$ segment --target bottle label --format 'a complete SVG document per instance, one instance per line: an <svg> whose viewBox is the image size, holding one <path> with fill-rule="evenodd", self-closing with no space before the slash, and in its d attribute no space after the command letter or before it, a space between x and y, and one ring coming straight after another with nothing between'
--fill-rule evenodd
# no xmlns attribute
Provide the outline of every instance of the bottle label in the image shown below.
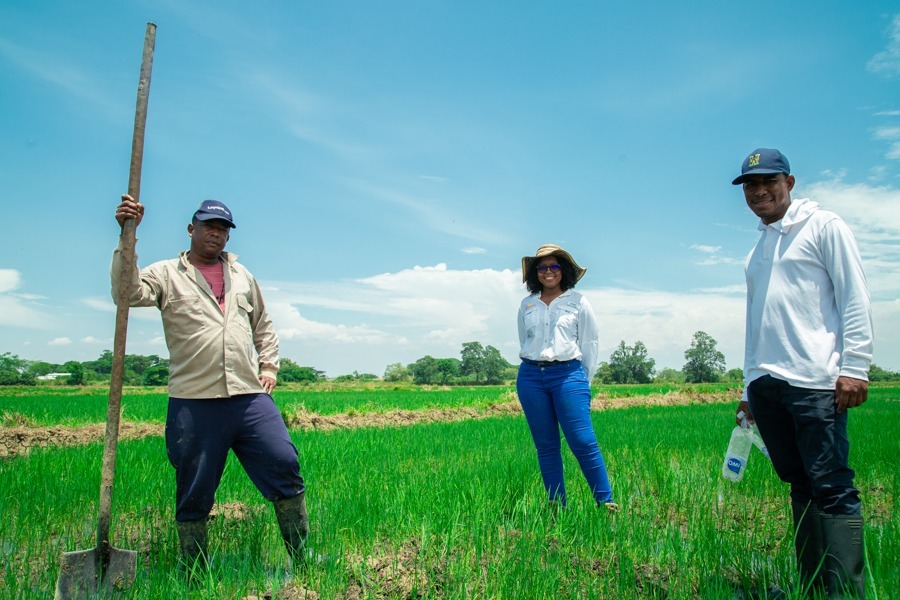
<svg viewBox="0 0 900 600"><path fill-rule="evenodd" d="M729 457L727 461L727 468L734 473L739 474L741 470L743 463L739 458Z"/></svg>

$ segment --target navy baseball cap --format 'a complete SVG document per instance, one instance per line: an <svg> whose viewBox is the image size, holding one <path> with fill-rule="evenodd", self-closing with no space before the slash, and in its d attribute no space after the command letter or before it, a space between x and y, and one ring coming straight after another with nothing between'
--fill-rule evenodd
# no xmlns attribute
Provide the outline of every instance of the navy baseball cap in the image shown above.
<svg viewBox="0 0 900 600"><path fill-rule="evenodd" d="M768 175L782 173L786 175L790 175L790 168L788 160L778 149L757 148L742 162L741 175L732 181L733 186L741 184L747 175Z"/></svg>
<svg viewBox="0 0 900 600"><path fill-rule="evenodd" d="M196 220L205 221L216 219L223 220L229 224L231 228L236 228L233 219L232 213L224 203L216 200L204 200L193 216Z"/></svg>

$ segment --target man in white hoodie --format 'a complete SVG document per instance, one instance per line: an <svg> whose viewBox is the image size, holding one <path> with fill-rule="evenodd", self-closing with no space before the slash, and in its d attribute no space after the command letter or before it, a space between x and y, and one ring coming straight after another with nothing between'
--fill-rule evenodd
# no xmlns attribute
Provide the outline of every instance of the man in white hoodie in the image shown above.
<svg viewBox="0 0 900 600"><path fill-rule="evenodd" d="M744 411L755 420L780 478L790 484L800 585L833 598L843 598L846 592L863 599L865 588L860 492L853 484L854 473L848 462L847 409L866 402L873 335L870 302L860 256L852 232L841 218L808 199L790 199L795 182L786 157L779 150L762 148L753 151L743 162L741 174L731 183L742 186L747 205L760 220L761 237L746 261L747 305L744 377L745 391L737 412Z"/></svg>

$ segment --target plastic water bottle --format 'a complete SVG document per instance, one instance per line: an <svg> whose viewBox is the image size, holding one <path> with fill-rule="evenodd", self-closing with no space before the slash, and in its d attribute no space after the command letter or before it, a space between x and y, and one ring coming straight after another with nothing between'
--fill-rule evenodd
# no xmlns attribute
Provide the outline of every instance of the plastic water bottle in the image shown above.
<svg viewBox="0 0 900 600"><path fill-rule="evenodd" d="M740 481L744 474L751 449L754 444L754 435L743 412L737 415L742 419L742 423L733 429L722 467L722 474L725 479L734 482Z"/></svg>
<svg viewBox="0 0 900 600"><path fill-rule="evenodd" d="M753 435L753 444L764 454L767 459L771 460L769 453L766 446L759 433L757 426L754 424L750 426L750 430Z"/></svg>

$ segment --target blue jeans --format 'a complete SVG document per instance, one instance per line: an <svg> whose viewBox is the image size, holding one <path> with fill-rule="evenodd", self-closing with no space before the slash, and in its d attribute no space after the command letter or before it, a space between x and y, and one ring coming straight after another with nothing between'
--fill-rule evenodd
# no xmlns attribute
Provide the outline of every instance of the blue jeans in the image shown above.
<svg viewBox="0 0 900 600"><path fill-rule="evenodd" d="M290 438L282 416L269 394L241 394L228 398L191 400L170 397L165 433L168 458L176 471L176 520L184 522L198 520L207 517L214 503L214 497L224 471L229 450L233 450L249 477L265 498L271 501L293 497L305 491L304 482L299 472L298 453Z"/></svg>
<svg viewBox="0 0 900 600"><path fill-rule="evenodd" d="M804 505L812 500L826 514L859 515L861 510L859 492L853 485L854 472L849 466L849 440L847 434L847 412L837 413L834 390L819 390L796 387L766 374L748 385L748 398L751 411L770 454L776 472L781 479L791 485L791 501Z"/></svg>
<svg viewBox="0 0 900 600"><path fill-rule="evenodd" d="M612 502L612 493L605 465L590 418L591 393L586 374L580 361L573 360L543 367L525 361L520 365L517 378L517 392L537 451L538 461L545 487L551 501L558 501L565 506L566 496L559 429L562 429L569 447L578 461L596 503Z"/></svg>

